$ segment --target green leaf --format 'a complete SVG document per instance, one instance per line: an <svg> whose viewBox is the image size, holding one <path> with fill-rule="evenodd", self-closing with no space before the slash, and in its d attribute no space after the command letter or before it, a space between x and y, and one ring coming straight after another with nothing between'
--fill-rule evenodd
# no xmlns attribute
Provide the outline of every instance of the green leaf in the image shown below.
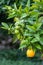
<svg viewBox="0 0 43 65"><path fill-rule="evenodd" d="M34 36L39 42L40 38L40 35L38 34L34 34Z"/></svg>
<svg viewBox="0 0 43 65"><path fill-rule="evenodd" d="M28 16L26 13L24 13L21 15L21 19L22 19Z"/></svg>
<svg viewBox="0 0 43 65"><path fill-rule="evenodd" d="M35 38L34 37L31 41L31 43L34 43L39 41Z"/></svg>
<svg viewBox="0 0 43 65"><path fill-rule="evenodd" d="M41 16L38 20L38 21L43 23L43 16ZM43 14L43 13L42 12L42 14Z"/></svg>
<svg viewBox="0 0 43 65"><path fill-rule="evenodd" d="M35 46L36 48L41 50L42 49L40 45L36 43Z"/></svg>
<svg viewBox="0 0 43 65"><path fill-rule="evenodd" d="M40 30L40 34L43 34L43 30Z"/></svg>
<svg viewBox="0 0 43 65"><path fill-rule="evenodd" d="M9 13L8 18L6 19L8 19L12 18L16 16L14 11L13 13Z"/></svg>
<svg viewBox="0 0 43 65"><path fill-rule="evenodd" d="M22 48L26 47L31 43L27 40L22 40L20 46L20 48Z"/></svg>
<svg viewBox="0 0 43 65"><path fill-rule="evenodd" d="M2 28L4 29L8 29L10 27L6 24L8 23L2 23Z"/></svg>
<svg viewBox="0 0 43 65"><path fill-rule="evenodd" d="M29 31L34 32L36 31L35 27L33 26L27 25L26 27Z"/></svg>
<svg viewBox="0 0 43 65"><path fill-rule="evenodd" d="M36 10L32 10L34 11L30 11L29 14L32 16L30 17L34 17L37 18L39 14L40 13Z"/></svg>
<svg viewBox="0 0 43 65"><path fill-rule="evenodd" d="M14 5L13 5L15 10L17 10L17 7L15 2Z"/></svg>
<svg viewBox="0 0 43 65"><path fill-rule="evenodd" d="M22 49L26 47L26 45L22 45L18 48L21 49Z"/></svg>
<svg viewBox="0 0 43 65"><path fill-rule="evenodd" d="M38 23L34 24L34 27L37 29L35 30L39 30L41 28L42 24L41 22L36 22Z"/></svg>
<svg viewBox="0 0 43 65"><path fill-rule="evenodd" d="M28 0L27 3L27 5L25 6L30 7L30 0Z"/></svg>
<svg viewBox="0 0 43 65"><path fill-rule="evenodd" d="M40 39L40 44L43 45L43 37L41 38Z"/></svg>
<svg viewBox="0 0 43 65"><path fill-rule="evenodd" d="M27 22L28 20L28 24L29 22L32 26L34 23L34 21L30 18L28 18Z"/></svg>

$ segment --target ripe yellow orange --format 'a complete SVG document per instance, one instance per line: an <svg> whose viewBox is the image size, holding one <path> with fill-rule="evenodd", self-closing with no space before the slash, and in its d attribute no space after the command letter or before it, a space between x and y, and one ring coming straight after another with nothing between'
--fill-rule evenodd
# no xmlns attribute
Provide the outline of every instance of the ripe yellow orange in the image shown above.
<svg viewBox="0 0 43 65"><path fill-rule="evenodd" d="M28 49L26 53L27 57L34 57L35 55L35 51L32 49Z"/></svg>

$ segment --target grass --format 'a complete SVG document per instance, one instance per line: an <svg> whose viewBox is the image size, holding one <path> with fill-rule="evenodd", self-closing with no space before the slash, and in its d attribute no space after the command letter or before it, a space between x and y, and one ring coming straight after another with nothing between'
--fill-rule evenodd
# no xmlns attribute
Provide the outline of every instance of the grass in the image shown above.
<svg viewBox="0 0 43 65"><path fill-rule="evenodd" d="M0 50L0 65L43 65L43 61L42 61L38 58L36 57L32 59L26 57L24 53L25 52L18 51L20 50L16 50L12 49L14 50L11 49L9 50Z"/></svg>

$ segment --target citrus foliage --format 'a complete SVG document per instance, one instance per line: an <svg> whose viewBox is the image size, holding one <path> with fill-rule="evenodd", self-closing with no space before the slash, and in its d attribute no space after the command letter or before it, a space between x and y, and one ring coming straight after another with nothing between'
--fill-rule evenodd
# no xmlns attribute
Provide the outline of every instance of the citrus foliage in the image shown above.
<svg viewBox="0 0 43 65"><path fill-rule="evenodd" d="M2 28L8 30L8 33L13 34L13 37L15 37L14 40L17 39L15 40L19 39L21 41L20 45L20 49L24 48L28 48L32 47L33 49L37 50L37 49L42 51L43 49L43 0L39 1L41 0L33 0L33 2L32 4L30 0L28 0L25 5L26 6L20 5L18 6L16 3L18 2L14 3L14 7L9 6L5 5L5 7L2 7L6 10L6 14L8 14L8 18L7 19L13 18L14 22L13 24L9 25L5 24L7 23L2 23L3 27L2 25Z"/></svg>

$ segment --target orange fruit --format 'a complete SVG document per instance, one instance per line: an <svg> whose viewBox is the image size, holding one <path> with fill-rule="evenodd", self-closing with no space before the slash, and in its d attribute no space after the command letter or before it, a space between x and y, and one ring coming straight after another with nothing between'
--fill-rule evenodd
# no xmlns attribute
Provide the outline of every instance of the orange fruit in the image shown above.
<svg viewBox="0 0 43 65"><path fill-rule="evenodd" d="M28 49L26 53L27 57L34 57L35 55L35 51L32 49Z"/></svg>

